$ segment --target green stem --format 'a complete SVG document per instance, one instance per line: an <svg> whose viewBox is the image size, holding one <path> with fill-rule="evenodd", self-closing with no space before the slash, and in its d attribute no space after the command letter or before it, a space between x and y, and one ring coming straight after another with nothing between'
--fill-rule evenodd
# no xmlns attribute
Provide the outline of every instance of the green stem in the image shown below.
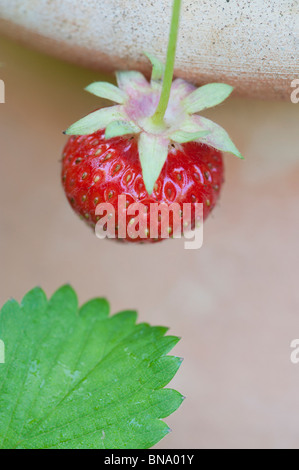
<svg viewBox="0 0 299 470"><path fill-rule="evenodd" d="M151 119L152 123L158 126L163 124L164 120L164 116L168 105L170 94L174 68L177 41L179 22L181 4L181 0L173 0L172 16L171 23L168 45L165 72L163 81L162 90L159 103L155 112Z"/></svg>

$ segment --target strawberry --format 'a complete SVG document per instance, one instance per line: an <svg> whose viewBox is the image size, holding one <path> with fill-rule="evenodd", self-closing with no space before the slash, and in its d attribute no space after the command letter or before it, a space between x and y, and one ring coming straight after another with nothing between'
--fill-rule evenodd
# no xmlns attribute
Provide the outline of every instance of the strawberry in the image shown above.
<svg viewBox="0 0 299 470"><path fill-rule="evenodd" d="M118 199L119 195L125 195L127 203L140 202L150 209L150 203L164 203L169 205L175 202L180 205L183 214L183 204L187 202L192 205L196 202L202 202L204 219L211 212L218 198L223 179L223 169L222 154L211 146L195 142L170 145L167 159L150 197L147 192L142 177L142 170L138 153L138 139L134 136L123 136L105 139L105 130L100 130L88 136L71 136L64 150L62 174L63 184L68 200L75 211L90 225L94 227L98 219L95 213L96 206L102 202L108 202L114 206L116 221L115 237L118 237ZM150 219L148 210L146 238L125 236L127 241L146 241L153 242L158 240L149 237ZM169 231L170 236L177 230L170 216ZM126 215L126 228L133 216ZM194 229L195 220L193 211L191 224ZM161 220L157 226L161 237ZM183 224L179 229L183 232Z"/></svg>
<svg viewBox="0 0 299 470"><path fill-rule="evenodd" d="M99 218L96 206L108 202L113 206L116 226L108 234L122 240L127 224L139 225L138 237L125 231L126 241L154 241L162 238L161 221L156 238L151 236L150 215L152 203L164 203L169 207L176 202L182 216L186 202L192 205L191 215L187 223L188 228L194 229L197 221L196 203L202 203L204 219L211 212L218 198L223 179L222 151L226 151L243 158L223 128L196 113L220 103L232 93L232 86L217 83L205 85L197 89L191 84L181 79L172 80L181 0L174 0L167 56L166 67L154 56L146 54L153 66L150 83L141 73L134 71L121 71L116 73L118 87L109 83L95 82L85 89L94 95L116 102L115 106L96 110L68 128L66 134L71 135L63 153L62 178L65 192L74 210L93 227ZM132 203L143 203L147 210L137 222L117 202L125 196L128 210ZM171 236L184 232L185 220L170 213L168 231Z"/></svg>

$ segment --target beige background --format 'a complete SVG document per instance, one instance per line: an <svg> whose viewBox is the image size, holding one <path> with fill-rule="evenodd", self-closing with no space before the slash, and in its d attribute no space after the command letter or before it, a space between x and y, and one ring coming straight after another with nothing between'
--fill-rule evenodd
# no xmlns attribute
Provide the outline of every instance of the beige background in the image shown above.
<svg viewBox="0 0 299 470"><path fill-rule="evenodd" d="M196 252L183 250L183 240L170 240L154 246L123 246L110 241L100 241L72 212L65 199L60 182L60 155L66 139L61 133L69 124L101 104L99 100L83 91L83 87L102 76L55 60L0 39L0 76L6 83L6 104L0 104L0 208L0 303L12 296L20 300L25 292L36 285L41 285L49 295L62 283L69 282L77 289L81 303L93 296L105 296L110 300L112 312L125 308L137 308L142 321L171 326L170 332L183 337L174 352L186 359L172 384L187 397L180 409L167 420L173 431L157 446L163 448L299 447L299 366L290 363L290 341L299 337L298 241L299 231L299 147L298 142L299 105L280 102L261 102L233 98L206 114L227 129L246 158L243 162L230 155L226 155L226 182L219 205L204 227L204 247Z"/></svg>

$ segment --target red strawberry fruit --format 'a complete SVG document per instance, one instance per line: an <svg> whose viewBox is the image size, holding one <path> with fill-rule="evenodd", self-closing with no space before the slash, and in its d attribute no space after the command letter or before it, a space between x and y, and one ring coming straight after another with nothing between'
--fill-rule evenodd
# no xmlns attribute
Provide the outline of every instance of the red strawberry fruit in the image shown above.
<svg viewBox="0 0 299 470"><path fill-rule="evenodd" d="M137 242L143 241L151 242L163 239L161 221L157 235L152 237L150 213L152 205L156 203L163 204L170 208L173 203L179 208L181 219L170 215L167 229L170 237L184 232L185 221L182 216L186 204L192 205L191 216L186 225L192 229L196 226L196 203L203 203L203 217L206 218L216 204L223 181L223 171L222 150L243 158L224 129L196 113L220 103L232 93L232 86L217 83L205 85L197 89L189 83L181 79L172 80L179 16L180 0L174 0L170 37L165 71L163 64L154 56L147 54L153 67L150 83L141 73L134 71L121 71L116 74L118 87L109 83L95 82L85 89L99 97L114 101L117 105L97 110L67 128L66 134L71 135L63 152L62 179L67 198L75 211L93 228L100 217L97 206L109 203L113 208L115 225L108 235L117 239ZM133 203L141 203L146 207L142 218L136 222L134 214L125 212ZM138 234L130 235L126 229L129 224L135 224ZM125 209L120 209L119 202L121 195L125 200ZM142 231L140 227L142 219L144 223Z"/></svg>
<svg viewBox="0 0 299 470"><path fill-rule="evenodd" d="M99 203L108 202L113 205L116 217L115 230L115 237L118 238L119 229L118 210L118 199L119 195L125 195L127 204L138 202L143 204L150 209L150 203L163 203L170 205L175 202L181 206L181 214L183 214L183 204L188 202L192 205L197 202L203 203L203 214L205 219L215 205L218 198L223 179L223 169L222 154L211 146L195 142L170 145L166 161L154 186L153 193L149 196L144 185L141 166L138 153L138 139L134 136L124 136L106 139L104 129L87 136L72 136L65 147L63 157L62 180L67 197L72 207L92 228L100 217L94 213ZM143 238L139 237L133 238L126 234L126 241L145 241L154 242L158 239L150 238L150 211L148 211L146 231ZM169 226L169 233L170 237L176 230L170 213ZM195 227L195 215L192 211L191 229ZM127 214L125 225L128 226L133 217ZM161 240L161 220L158 224L159 235L158 240ZM184 228L181 223L181 232Z"/></svg>

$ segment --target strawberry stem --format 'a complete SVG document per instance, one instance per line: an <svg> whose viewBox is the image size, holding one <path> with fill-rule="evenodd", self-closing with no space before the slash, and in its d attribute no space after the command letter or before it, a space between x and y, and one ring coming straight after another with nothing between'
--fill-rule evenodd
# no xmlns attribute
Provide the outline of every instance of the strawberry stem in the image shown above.
<svg viewBox="0 0 299 470"><path fill-rule="evenodd" d="M170 31L168 44L166 64L165 71L160 99L156 110L154 114L151 118L152 123L157 126L163 125L164 120L164 116L168 105L170 94L174 68L176 49L178 32L180 12L181 4L181 0L173 0L172 15Z"/></svg>

